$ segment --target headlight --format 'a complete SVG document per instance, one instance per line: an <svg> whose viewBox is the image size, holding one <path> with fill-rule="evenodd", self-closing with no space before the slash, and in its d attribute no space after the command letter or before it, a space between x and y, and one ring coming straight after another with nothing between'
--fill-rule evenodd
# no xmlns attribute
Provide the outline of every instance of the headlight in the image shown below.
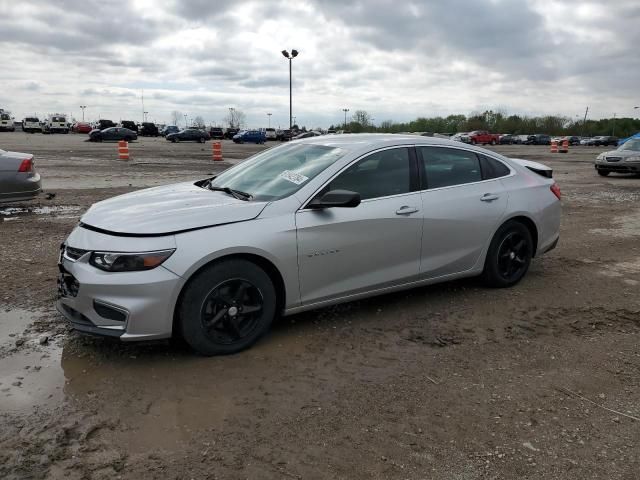
<svg viewBox="0 0 640 480"><path fill-rule="evenodd" d="M113 272L140 271L153 269L160 265L172 255L175 249L136 253L106 252L93 252L90 257L89 263L95 267L104 271Z"/></svg>
<svg viewBox="0 0 640 480"><path fill-rule="evenodd" d="M640 162L640 156L633 156L625 158L625 161L632 162Z"/></svg>
<svg viewBox="0 0 640 480"><path fill-rule="evenodd" d="M601 155L600 153L597 157L597 160L603 160L605 156L602 152Z"/></svg>

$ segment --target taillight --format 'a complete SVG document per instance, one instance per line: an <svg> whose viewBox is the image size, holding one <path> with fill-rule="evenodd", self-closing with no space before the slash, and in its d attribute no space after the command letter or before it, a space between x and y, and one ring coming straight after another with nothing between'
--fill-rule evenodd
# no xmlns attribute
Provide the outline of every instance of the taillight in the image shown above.
<svg viewBox="0 0 640 480"><path fill-rule="evenodd" d="M554 195L559 199L557 200L561 200L561 193L560 188L557 183L555 183L551 185L550 189Z"/></svg>
<svg viewBox="0 0 640 480"><path fill-rule="evenodd" d="M31 159L24 159L21 163L19 167L18 172L22 173L31 172L33 168L33 160Z"/></svg>

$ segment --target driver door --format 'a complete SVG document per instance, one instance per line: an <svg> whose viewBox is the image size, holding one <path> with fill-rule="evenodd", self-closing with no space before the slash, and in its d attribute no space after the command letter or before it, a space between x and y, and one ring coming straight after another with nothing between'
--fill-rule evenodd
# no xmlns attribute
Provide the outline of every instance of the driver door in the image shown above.
<svg viewBox="0 0 640 480"><path fill-rule="evenodd" d="M315 303L403 283L416 279L419 273L421 241L423 223L421 195L419 191L416 157L412 147L393 147L370 154L344 170L320 191L319 195L338 189L359 192L362 202L356 208L327 208L318 210L303 208L296 213L296 224L298 235L298 259L301 300L303 304Z"/></svg>

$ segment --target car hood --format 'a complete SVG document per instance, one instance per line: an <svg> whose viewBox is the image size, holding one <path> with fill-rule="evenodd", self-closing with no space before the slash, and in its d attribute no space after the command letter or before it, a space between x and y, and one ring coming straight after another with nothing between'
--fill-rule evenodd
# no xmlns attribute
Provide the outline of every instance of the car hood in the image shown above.
<svg viewBox="0 0 640 480"><path fill-rule="evenodd" d="M602 153L603 157L617 157L624 158L640 156L640 152L631 150L611 150L613 151L609 151Z"/></svg>
<svg viewBox="0 0 640 480"><path fill-rule="evenodd" d="M268 202L243 201L221 192L212 191L188 182L152 188L126 194L96 203L81 217L81 224L112 233L128 235L162 235L203 228L217 225L255 219L262 211Z"/></svg>

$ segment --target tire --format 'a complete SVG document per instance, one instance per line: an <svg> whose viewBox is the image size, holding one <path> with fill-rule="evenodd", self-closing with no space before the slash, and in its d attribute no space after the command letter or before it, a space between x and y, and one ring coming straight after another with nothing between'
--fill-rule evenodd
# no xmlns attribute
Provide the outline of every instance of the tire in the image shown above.
<svg viewBox="0 0 640 480"><path fill-rule="evenodd" d="M491 140L491 143L489 144L493 145L491 146L496 145L496 141L495 140Z"/></svg>
<svg viewBox="0 0 640 480"><path fill-rule="evenodd" d="M597 171L599 175L605 177L609 175L611 171L598 169Z"/></svg>
<svg viewBox="0 0 640 480"><path fill-rule="evenodd" d="M183 293L181 302L177 309L180 333L186 342L197 352L206 356L230 354L239 352L251 346L268 331L276 313L276 290L268 274L254 263L241 259L231 259L210 265L197 274L188 284ZM252 308L251 314L242 314L243 308L245 312ZM234 309L233 317L228 313Z"/></svg>
<svg viewBox="0 0 640 480"><path fill-rule="evenodd" d="M204 137L200 137L198 141L200 142L198 143L205 143L206 139Z"/></svg>
<svg viewBox="0 0 640 480"><path fill-rule="evenodd" d="M125 141L130 142L132 141L132 137L128 136L124 138Z"/></svg>
<svg viewBox="0 0 640 480"><path fill-rule="evenodd" d="M476 145L477 143L475 139L472 139L471 142L472 145Z"/></svg>
<svg viewBox="0 0 640 480"><path fill-rule="evenodd" d="M518 283L528 271L533 253L533 242L528 228L520 222L511 220L503 224L494 235L488 250L482 275L483 282L488 286L496 288L510 287Z"/></svg>

